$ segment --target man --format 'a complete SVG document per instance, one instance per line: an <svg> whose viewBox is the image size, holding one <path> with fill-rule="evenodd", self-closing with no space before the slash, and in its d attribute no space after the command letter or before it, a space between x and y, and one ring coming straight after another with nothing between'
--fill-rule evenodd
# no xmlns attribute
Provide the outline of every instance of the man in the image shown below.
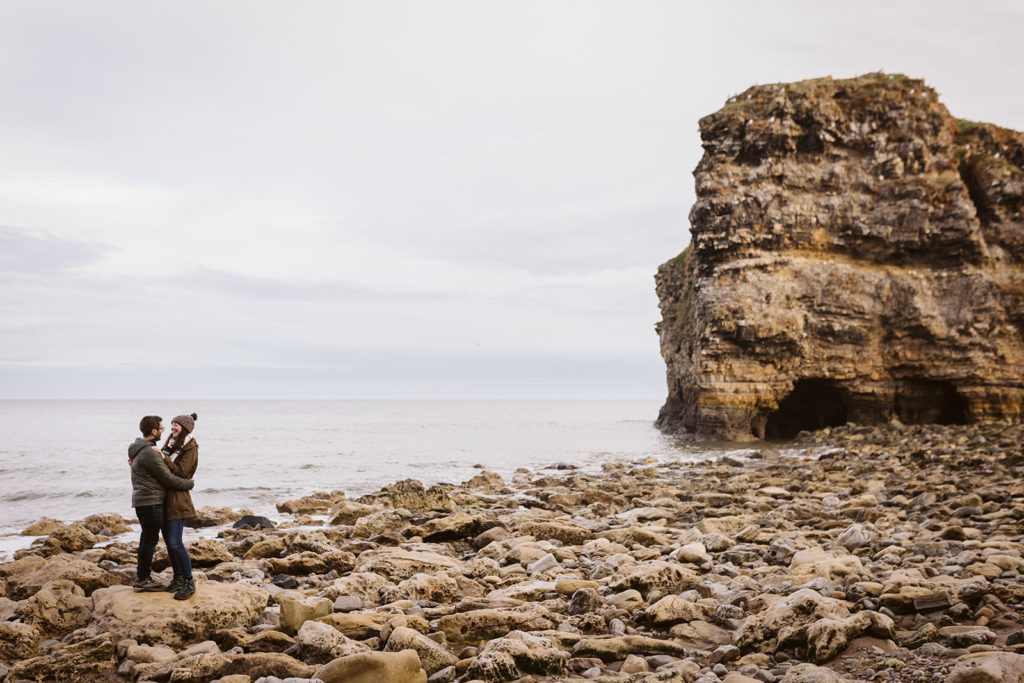
<svg viewBox="0 0 1024 683"><path fill-rule="evenodd" d="M150 575L153 556L163 524L163 506L166 489L189 490L195 485L192 480L174 475L167 466L156 444L164 429L161 416L144 416L140 423L140 430L143 436L130 445L128 450L133 491L132 502L141 526L141 532L137 560L137 574L133 589L138 592L148 592L163 591L166 586L152 579Z"/></svg>

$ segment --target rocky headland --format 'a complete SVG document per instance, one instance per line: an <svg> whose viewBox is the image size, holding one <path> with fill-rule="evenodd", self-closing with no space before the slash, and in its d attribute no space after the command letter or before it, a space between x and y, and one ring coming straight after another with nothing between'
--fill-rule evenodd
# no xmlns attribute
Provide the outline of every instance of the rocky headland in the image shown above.
<svg viewBox="0 0 1024 683"><path fill-rule="evenodd" d="M1024 427L1005 422L962 426L906 426L894 423L880 427L847 426L804 435L781 451L768 445L716 460L623 462L589 473L565 464L536 472L521 470L509 481L485 471L460 485L425 486L409 479L353 501L337 490L281 503L276 521L248 516L220 528L216 538L189 541L199 589L195 597L181 603L162 593L134 593L135 544L108 540L126 528L118 515L96 515L70 525L47 519L31 531L45 534L0 569L0 680L248 682L313 679L336 682L601 681L772 683L864 681L1024 681ZM202 513L223 521L238 518L222 510Z"/></svg>
<svg viewBox="0 0 1024 683"><path fill-rule="evenodd" d="M661 266L656 279L663 319L657 328L667 369L668 396L658 420L662 429L733 440L791 437L804 428L884 422L962 424L991 419L1021 421L1024 409L1024 133L952 117L924 81L880 73L847 80L822 79L751 87L699 122L704 155L694 172L697 198L690 215L692 241L686 251Z"/></svg>

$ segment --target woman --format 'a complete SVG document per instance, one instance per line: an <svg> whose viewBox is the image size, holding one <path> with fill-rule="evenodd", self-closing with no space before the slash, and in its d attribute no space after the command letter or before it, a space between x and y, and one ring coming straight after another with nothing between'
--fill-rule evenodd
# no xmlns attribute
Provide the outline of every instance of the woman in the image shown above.
<svg viewBox="0 0 1024 683"><path fill-rule="evenodd" d="M165 590L175 592L174 599L185 600L194 595L196 590L192 574L191 561L182 539L185 519L195 517L195 509L188 491L176 490L167 490L164 505L164 521L162 530L174 576ZM171 424L171 432L161 450L170 471L181 477L191 479L196 471L198 462L198 444L191 434L194 429L197 413L174 417Z"/></svg>

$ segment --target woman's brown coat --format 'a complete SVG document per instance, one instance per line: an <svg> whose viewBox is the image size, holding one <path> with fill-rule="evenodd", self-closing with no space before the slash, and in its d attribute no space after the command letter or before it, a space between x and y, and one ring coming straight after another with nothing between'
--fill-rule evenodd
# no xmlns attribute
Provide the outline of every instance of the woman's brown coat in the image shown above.
<svg viewBox="0 0 1024 683"><path fill-rule="evenodd" d="M186 519L195 517L196 513L189 491L173 490L168 489L166 493L164 504L164 516L166 520ZM176 455L173 461L165 457L165 461L173 474L191 479L196 471L198 463L198 445L195 439L189 439L180 453Z"/></svg>

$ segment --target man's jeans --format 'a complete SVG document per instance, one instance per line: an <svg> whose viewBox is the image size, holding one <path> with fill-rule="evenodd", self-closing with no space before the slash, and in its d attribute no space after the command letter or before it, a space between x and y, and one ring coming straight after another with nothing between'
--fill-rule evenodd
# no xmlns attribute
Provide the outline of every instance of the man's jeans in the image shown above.
<svg viewBox="0 0 1024 683"><path fill-rule="evenodd" d="M166 520L163 525L163 534L174 576L186 579L193 579L190 558L182 540L183 536L184 519L176 519L174 520Z"/></svg>
<svg viewBox="0 0 1024 683"><path fill-rule="evenodd" d="M138 551L137 581L142 582L150 577L152 560L163 523L164 514L162 505L153 505L151 506L140 506L135 508L141 527L141 533Z"/></svg>

